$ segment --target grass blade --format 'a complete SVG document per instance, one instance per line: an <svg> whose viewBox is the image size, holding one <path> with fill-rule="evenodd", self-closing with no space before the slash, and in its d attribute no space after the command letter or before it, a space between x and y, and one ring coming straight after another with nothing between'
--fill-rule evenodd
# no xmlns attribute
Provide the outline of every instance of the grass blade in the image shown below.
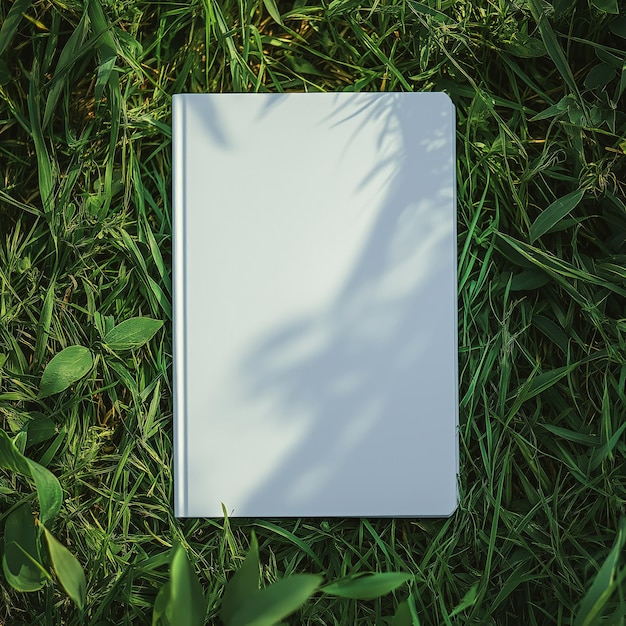
<svg viewBox="0 0 626 626"><path fill-rule="evenodd" d="M585 194L584 190L577 190L566 195L558 199L552 203L545 209L542 212L530 227L529 235L531 244L551 229L570 213L580 202Z"/></svg>
<svg viewBox="0 0 626 626"><path fill-rule="evenodd" d="M72 66L89 48L84 47L84 41L87 34L87 13L85 10L78 24L71 34L60 55L54 73L50 82L50 89L46 102L44 113L42 126L46 128L56 108L58 99L67 83L64 79Z"/></svg>
<svg viewBox="0 0 626 626"><path fill-rule="evenodd" d="M101 101L104 89L108 84L115 66L117 54L115 41L111 32L111 26L105 16L100 0L89 0L87 7L88 14L90 19L92 31L98 42L97 46L100 58L97 74L95 90L95 99L97 103Z"/></svg>
<svg viewBox="0 0 626 626"><path fill-rule="evenodd" d="M55 280L53 279L50 284L46 293L39 321L34 354L34 362L35 366L41 365L45 354L51 325L55 296Z"/></svg>
<svg viewBox="0 0 626 626"><path fill-rule="evenodd" d="M578 101L581 102L576 80L570 67L568 61L547 17L544 7L540 0L529 0L530 9L539 29L540 34L548 54L552 60L562 78L569 88L571 92L578 95Z"/></svg>
<svg viewBox="0 0 626 626"><path fill-rule="evenodd" d="M540 394L553 386L559 381L570 373L579 365L575 363L570 365L561 367L556 369L544 372L534 377L529 379L528 383L524 385L524 388L522 393L525 400L527 400Z"/></svg>
<svg viewBox="0 0 626 626"><path fill-rule="evenodd" d="M0 57L5 50L6 50L17 30L25 12L29 9L32 3L32 0L15 0L8 13L0 29Z"/></svg>
<svg viewBox="0 0 626 626"><path fill-rule="evenodd" d="M622 520L612 549L594 578L590 588L583 598L580 608L574 621L574 626L592 626L617 587L617 567L620 555L626 539L626 520Z"/></svg>
<svg viewBox="0 0 626 626"><path fill-rule="evenodd" d="M273 19L279 24L283 25L283 22L280 13L276 4L275 0L262 0L268 12Z"/></svg>
<svg viewBox="0 0 626 626"><path fill-rule="evenodd" d="M41 126L40 107L39 68L37 59L35 59L31 73L30 80L28 98L28 105L31 133L34 142L37 159L40 196L45 214L51 214L53 207L54 179L52 165L47 149Z"/></svg>

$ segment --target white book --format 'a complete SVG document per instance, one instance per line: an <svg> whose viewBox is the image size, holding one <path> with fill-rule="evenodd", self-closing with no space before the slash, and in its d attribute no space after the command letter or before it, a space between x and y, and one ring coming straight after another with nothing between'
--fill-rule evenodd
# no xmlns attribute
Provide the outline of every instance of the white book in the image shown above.
<svg viewBox="0 0 626 626"><path fill-rule="evenodd" d="M450 516L457 506L458 445L457 290L455 111L450 99L442 93L318 93L310 94L175 94L173 106L174 220L174 441L175 513L181 517L217 517L226 512L235 517L315 517Z"/></svg>

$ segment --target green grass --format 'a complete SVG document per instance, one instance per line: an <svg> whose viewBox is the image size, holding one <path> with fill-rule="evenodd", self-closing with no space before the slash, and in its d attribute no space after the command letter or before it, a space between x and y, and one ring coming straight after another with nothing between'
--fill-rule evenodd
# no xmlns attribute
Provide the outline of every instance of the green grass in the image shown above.
<svg viewBox="0 0 626 626"><path fill-rule="evenodd" d="M411 571L412 581L378 601L358 601L316 594L290 624L381 624L407 596L414 624L564 624L620 624L626 611L621 521L626 501L626 96L626 9L613 0L427 0L347 0L142 2L131 0L13 0L0 5L0 425L32 459L58 477L64 493L61 511L46 527L84 568L87 586L84 618L56 580L31 593L15 591L0 574L0 624L150 624L155 597L169 577L170 547L178 540L187 551L209 601L207 623L217 623L225 582L239 568L256 532L265 584L294 573L321 573L327 582L357 572ZM457 106L461 441L460 508L449 520L176 520L172 510L171 265L171 95L178 92L445 90ZM38 398L43 370L55 354L76 343L89 348L94 362L88 374L60 393ZM139 315L166 322L147 343L135 349L112 351L104 338L113 326ZM0 472L0 530L22 503L42 517L31 483L11 470ZM31 422L49 430L39 437L19 434ZM475 584L476 601L450 615Z"/></svg>

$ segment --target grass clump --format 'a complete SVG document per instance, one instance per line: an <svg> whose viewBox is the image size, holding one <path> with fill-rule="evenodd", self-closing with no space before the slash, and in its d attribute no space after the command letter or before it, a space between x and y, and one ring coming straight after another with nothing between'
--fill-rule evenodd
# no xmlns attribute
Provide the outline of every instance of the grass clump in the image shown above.
<svg viewBox="0 0 626 626"><path fill-rule="evenodd" d="M255 531L262 559L259 572L265 587L294 574L323 574L326 583L364 572L411 572L409 584L378 600L364 601L319 594L290 619L301 624L383 624L397 610L413 624L618 624L625 614L623 557L625 488L626 284L626 117L625 111L626 11L614 0L493 1L409 0L194 1L187 3L13 0L0 8L0 427L7 433L0 485L0 517L6 561L17 520L39 519L26 541L44 569L39 591L20 591L0 576L0 622L10 624L149 624L158 593L185 561L169 550L177 541L190 559L205 596L207 623L218 623L225 582L240 568ZM343 91L444 90L457 107L461 426L461 506L449 520L175 520L172 509L171 442L171 94L186 91ZM33 461L63 487L58 515L45 510L39 484L23 467ZM83 348L84 368L50 378L52 364L75 345ZM78 575L58 564L67 548L85 575L84 592ZM128 324L145 324L141 341L130 339Z"/></svg>

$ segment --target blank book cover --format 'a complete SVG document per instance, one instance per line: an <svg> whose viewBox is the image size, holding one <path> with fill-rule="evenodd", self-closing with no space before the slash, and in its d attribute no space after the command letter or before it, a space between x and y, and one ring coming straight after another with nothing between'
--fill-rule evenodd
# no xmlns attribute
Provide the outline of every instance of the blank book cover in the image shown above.
<svg viewBox="0 0 626 626"><path fill-rule="evenodd" d="M174 198L174 272L175 510L177 516L222 516L222 502L229 515L242 517L321 516L450 516L457 504L458 442L455 144L455 112L449 97L439 93L317 94L182 94L174 96L173 123Z"/></svg>

